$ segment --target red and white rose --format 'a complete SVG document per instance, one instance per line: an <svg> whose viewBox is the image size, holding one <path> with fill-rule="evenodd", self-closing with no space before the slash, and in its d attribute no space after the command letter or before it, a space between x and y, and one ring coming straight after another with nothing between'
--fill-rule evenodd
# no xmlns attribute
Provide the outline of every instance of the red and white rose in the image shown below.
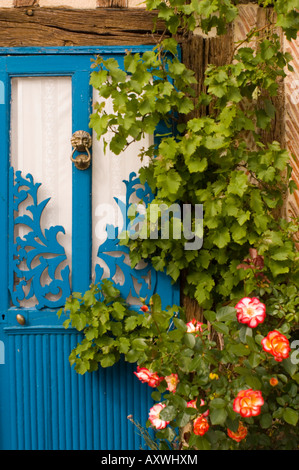
<svg viewBox="0 0 299 470"><path fill-rule="evenodd" d="M238 394L233 403L233 410L238 413L240 413L242 417L247 417L256 416L260 414L261 407L264 403L264 400L260 391L256 391L251 389L241 390Z"/></svg>
<svg viewBox="0 0 299 470"><path fill-rule="evenodd" d="M265 351L273 355L275 360L280 363L283 359L289 358L290 348L288 339L282 334L278 330L274 330L269 332L267 336L261 341L262 346Z"/></svg>
<svg viewBox="0 0 299 470"><path fill-rule="evenodd" d="M187 332L190 333L196 332L198 331L202 332L202 325L204 324L198 321L194 318L191 321L186 324L187 328Z"/></svg>
<svg viewBox="0 0 299 470"><path fill-rule="evenodd" d="M149 371L147 368L137 366L137 372L134 372L134 373L142 383L148 383L149 386L153 387L157 387L163 379L163 377L159 377L157 373Z"/></svg>
<svg viewBox="0 0 299 470"><path fill-rule="evenodd" d="M266 312L266 308L264 304L260 302L258 298L254 297L250 298L249 297L245 297L236 304L235 308L237 311L237 319L240 323L247 324L249 327L254 328L265 320Z"/></svg>
<svg viewBox="0 0 299 470"><path fill-rule="evenodd" d="M157 403L150 409L149 416L149 420L153 426L157 429L163 429L168 425L170 421L166 421L160 418L160 414L163 409L165 408L166 404L161 403Z"/></svg>
<svg viewBox="0 0 299 470"><path fill-rule="evenodd" d="M240 422L239 421L239 426L237 431L235 432L231 431L228 427L227 432L227 433L229 437L237 442L239 442L244 439L246 438L248 432L247 427L246 427Z"/></svg>
<svg viewBox="0 0 299 470"><path fill-rule="evenodd" d="M175 374L173 373L168 376L165 377L165 381L167 382L167 390L171 392L175 393L177 385L179 382L178 374Z"/></svg>
<svg viewBox="0 0 299 470"><path fill-rule="evenodd" d="M209 428L209 424L206 418L202 415L198 417L193 421L193 430L194 434L202 436L207 432Z"/></svg>

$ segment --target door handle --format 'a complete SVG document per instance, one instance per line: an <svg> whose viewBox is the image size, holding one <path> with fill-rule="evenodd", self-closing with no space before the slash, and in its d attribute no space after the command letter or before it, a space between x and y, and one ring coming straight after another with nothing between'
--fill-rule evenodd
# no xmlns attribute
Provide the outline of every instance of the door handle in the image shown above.
<svg viewBox="0 0 299 470"><path fill-rule="evenodd" d="M91 155L88 149L92 146L92 141L91 137L89 133L85 131L79 130L72 135L71 142L73 149L71 156L71 160L75 165L77 169L81 170L85 170L90 166L91 160ZM74 158L75 151L81 152L85 152L87 153L82 153L78 155Z"/></svg>
<svg viewBox="0 0 299 470"><path fill-rule="evenodd" d="M21 325L23 325L21 326L25 325L26 321L24 316L20 314L17 314L16 317L17 322Z"/></svg>

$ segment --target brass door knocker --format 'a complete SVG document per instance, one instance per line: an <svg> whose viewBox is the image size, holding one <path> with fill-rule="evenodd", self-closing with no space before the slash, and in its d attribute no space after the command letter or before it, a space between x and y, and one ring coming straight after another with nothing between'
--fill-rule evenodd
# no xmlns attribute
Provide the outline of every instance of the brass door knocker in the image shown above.
<svg viewBox="0 0 299 470"><path fill-rule="evenodd" d="M83 170L87 169L90 165L91 161L91 156L89 150L92 144L92 140L90 134L85 131L79 130L72 135L71 142L73 149L71 157L71 160L75 165L77 169ZM74 158L75 151L82 152L87 152L87 153L78 155Z"/></svg>

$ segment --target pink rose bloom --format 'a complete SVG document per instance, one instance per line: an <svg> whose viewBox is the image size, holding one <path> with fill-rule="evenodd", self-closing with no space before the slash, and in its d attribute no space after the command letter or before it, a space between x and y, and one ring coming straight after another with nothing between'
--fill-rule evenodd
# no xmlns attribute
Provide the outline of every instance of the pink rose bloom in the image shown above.
<svg viewBox="0 0 299 470"><path fill-rule="evenodd" d="M168 425L170 421L165 421L160 418L160 412L161 412L164 407L165 409L166 404L158 403L151 408L149 414L149 420L153 426L157 429L163 429Z"/></svg>
<svg viewBox="0 0 299 470"><path fill-rule="evenodd" d="M187 332L189 333L198 332L196 331L201 331L202 333L202 325L204 324L198 321L194 318L191 321L186 324L187 328Z"/></svg>
<svg viewBox="0 0 299 470"><path fill-rule="evenodd" d="M142 383L148 383L149 386L153 387L157 387L163 379L163 378L159 377L157 373L153 373L151 372L146 368L137 366L137 372L134 372L134 373Z"/></svg>
<svg viewBox="0 0 299 470"><path fill-rule="evenodd" d="M192 400L188 402L187 403L187 407L191 407L196 409L197 408L196 406L196 402L197 400L195 399L193 400Z"/></svg>
<svg viewBox="0 0 299 470"><path fill-rule="evenodd" d="M256 416L260 414L260 410L262 405L264 404L264 400L260 391L255 391L251 389L241 390L238 394L233 403L233 410L238 413L240 413L242 417L247 417Z"/></svg>
<svg viewBox="0 0 299 470"><path fill-rule="evenodd" d="M259 299L255 298L245 297L239 301L235 307L237 311L237 319L240 323L247 324L249 327L254 328L260 323L264 321L266 314L266 308L264 304L259 301Z"/></svg>
<svg viewBox="0 0 299 470"><path fill-rule="evenodd" d="M261 342L263 349L274 356L275 361L280 362L284 359L288 358L290 350L289 342L287 338L277 330L269 332L267 336L263 338Z"/></svg>
<svg viewBox="0 0 299 470"><path fill-rule="evenodd" d="M187 403L187 407L191 407L197 409L196 402L197 404L197 399L193 399L195 400L192 400L188 402ZM201 416L205 417L209 415L209 410L206 411L199 416ZM202 398L200 401L200 406L204 406L205 404L204 400Z"/></svg>
<svg viewBox="0 0 299 470"><path fill-rule="evenodd" d="M173 373L168 376L165 377L165 381L166 381L168 386L167 389L169 391L175 393L178 382L179 382L178 375Z"/></svg>

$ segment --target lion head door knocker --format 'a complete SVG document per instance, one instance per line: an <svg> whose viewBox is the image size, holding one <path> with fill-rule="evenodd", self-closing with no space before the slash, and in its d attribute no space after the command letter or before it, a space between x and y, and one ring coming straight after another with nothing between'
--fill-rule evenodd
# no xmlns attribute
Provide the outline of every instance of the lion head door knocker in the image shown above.
<svg viewBox="0 0 299 470"><path fill-rule="evenodd" d="M91 161L91 156L89 150L92 144L92 140L90 134L85 131L79 130L72 135L71 142L73 149L71 157L71 160L75 165L77 169L83 170L87 169L90 165ZM85 153L81 153L74 158L75 151L82 152L87 152Z"/></svg>

